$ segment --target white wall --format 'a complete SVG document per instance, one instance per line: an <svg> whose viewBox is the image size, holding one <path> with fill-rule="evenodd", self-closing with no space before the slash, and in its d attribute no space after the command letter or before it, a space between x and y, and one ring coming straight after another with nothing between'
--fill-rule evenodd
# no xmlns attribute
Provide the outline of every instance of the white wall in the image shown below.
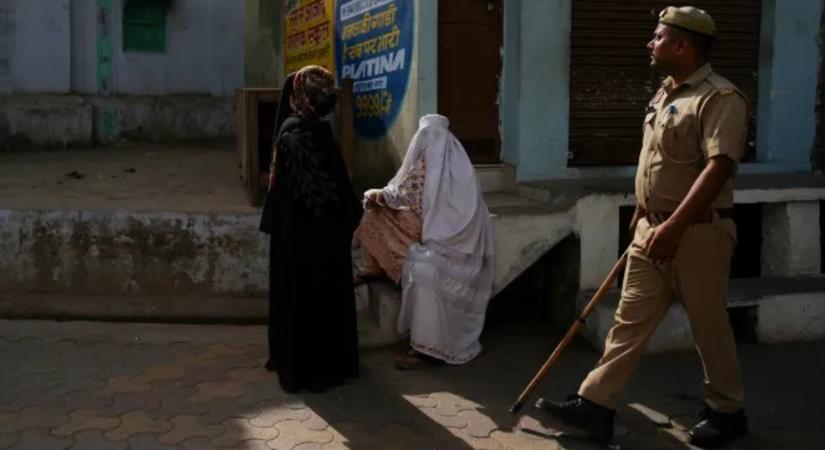
<svg viewBox="0 0 825 450"><path fill-rule="evenodd" d="M167 19L167 52L162 54L122 52L122 0L116 0L114 35L115 54L114 63L115 77L114 92L118 94L146 95L208 93L215 95L231 95L236 88L243 86L244 66L244 3L239 1L215 0L174 0Z"/></svg>
<svg viewBox="0 0 825 450"><path fill-rule="evenodd" d="M40 92L61 93L68 92L71 84L70 61L71 53L70 0L0 0L0 51L4 53L3 57L9 57L10 71L0 83L0 92Z"/></svg>
<svg viewBox="0 0 825 450"><path fill-rule="evenodd" d="M235 88L243 85L244 55L244 2L228 0L173 0L167 21L166 52L158 54L122 51L122 10L125 0L113 0L113 12L111 20L113 55L113 94L139 95L191 94L231 95ZM0 52L4 47L4 42L13 42L11 59L12 75L4 80L0 73L0 91L38 93L42 92L61 93L75 92L89 94L97 94L98 0L0 0L0 10L12 10L13 30L9 37L0 30Z"/></svg>

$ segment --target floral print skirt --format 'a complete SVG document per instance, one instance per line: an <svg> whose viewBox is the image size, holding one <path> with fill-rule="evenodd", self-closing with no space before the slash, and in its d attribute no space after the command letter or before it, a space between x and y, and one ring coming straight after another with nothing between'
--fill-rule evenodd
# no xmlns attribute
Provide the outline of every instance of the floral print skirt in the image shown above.
<svg viewBox="0 0 825 450"><path fill-rule="evenodd" d="M363 275L378 275L384 273L397 284L399 283L408 248L414 243L421 240L422 223L418 214L410 209L397 210L386 207L376 207L365 211L359 226L354 234L361 246L364 266L360 268Z"/></svg>

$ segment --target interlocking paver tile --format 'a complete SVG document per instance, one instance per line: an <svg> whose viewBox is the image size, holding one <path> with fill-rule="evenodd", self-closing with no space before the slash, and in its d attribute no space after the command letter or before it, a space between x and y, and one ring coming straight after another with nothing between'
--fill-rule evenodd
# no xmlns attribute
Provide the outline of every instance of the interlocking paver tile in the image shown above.
<svg viewBox="0 0 825 450"><path fill-rule="evenodd" d="M163 421L157 421L148 416L145 412L133 411L120 416L120 422L119 426L108 431L104 435L106 439L113 441L119 441L126 440L135 435L146 433L158 434L168 432L172 427L171 423Z"/></svg>
<svg viewBox="0 0 825 450"><path fill-rule="evenodd" d="M512 431L506 431L498 430L491 433L491 438L496 441L504 445L505 449L530 450L560 450L558 442L552 439L539 437L525 432L516 430Z"/></svg>
<svg viewBox="0 0 825 450"><path fill-rule="evenodd" d="M17 444L22 438L22 436L18 434L0 434L0 449L4 450L9 448Z"/></svg>
<svg viewBox="0 0 825 450"><path fill-rule="evenodd" d="M236 448L240 442L247 440L261 440L265 442L279 438L280 433L279 429L273 426L267 427L258 427L254 426L246 419L235 418L223 422L224 433L212 439L213 444L222 448Z"/></svg>
<svg viewBox="0 0 825 450"><path fill-rule="evenodd" d="M201 422L212 425L216 425L232 418L239 418L250 419L258 415L260 411L252 407L244 405L234 404L232 399L220 399L211 401L206 404L198 404L204 412L198 416Z"/></svg>
<svg viewBox="0 0 825 450"><path fill-rule="evenodd" d="M122 377L117 377L107 380L107 387L99 391L99 395L106 396L112 396L119 393L143 393L151 389L151 386L147 384L139 384L134 382L131 377L121 376Z"/></svg>
<svg viewBox="0 0 825 450"><path fill-rule="evenodd" d="M202 383L225 379L225 374L229 369L213 364L201 367L194 367L188 366L188 370L185 376L175 381L176 385L188 387L193 387ZM207 360L212 363L216 360Z"/></svg>
<svg viewBox="0 0 825 450"><path fill-rule="evenodd" d="M19 414L15 413L0 413L0 435L5 434L10 434L15 432L16 428L16 424L19 419Z"/></svg>
<svg viewBox="0 0 825 450"><path fill-rule="evenodd" d="M163 381L157 381L153 383L150 391L151 395L155 396L162 400L170 396L176 396L189 397L195 394L197 390L194 386L184 386L179 383L179 380L167 380Z"/></svg>
<svg viewBox="0 0 825 450"><path fill-rule="evenodd" d="M220 398L238 398L244 394L244 388L242 384L235 382L208 382L197 385L197 392L187 400L196 404L209 402L210 400Z"/></svg>
<svg viewBox="0 0 825 450"><path fill-rule="evenodd" d="M280 432L279 438L267 442L270 447L275 450L284 450L291 449L300 444L311 443L325 444L333 441L334 437L333 433L327 430L321 431L314 431L305 429L301 426L301 422L289 420L277 422L276 426Z"/></svg>
<svg viewBox="0 0 825 450"><path fill-rule="evenodd" d="M227 373L230 379L244 384L259 383L270 383L274 385L277 381L277 377L274 372L269 372L259 367L242 367L229 370Z"/></svg>
<svg viewBox="0 0 825 450"><path fill-rule="evenodd" d="M24 397L18 392L14 392L10 389L5 389L0 392L0 413L12 413L24 408L25 406L21 404ZM4 386L8 386L11 384L7 382L1 384Z"/></svg>
<svg viewBox="0 0 825 450"><path fill-rule="evenodd" d="M151 434L143 434L131 437L128 441L128 446L129 450L182 450L182 446L171 444L165 444L159 441L158 436ZM208 450L211 448L206 446L203 450Z"/></svg>
<svg viewBox="0 0 825 450"><path fill-rule="evenodd" d="M121 393L115 395L111 404L98 410L101 416L118 416L131 411L137 411L148 412L157 410L161 405L161 397L151 390L143 394Z"/></svg>
<svg viewBox="0 0 825 450"><path fill-rule="evenodd" d="M161 406L152 412L153 416L160 419L169 419L176 416L198 416L210 410L207 404L195 404L188 401L189 396L174 395L170 395L161 399Z"/></svg>
<svg viewBox="0 0 825 450"><path fill-rule="evenodd" d="M271 450L267 442L268 441L254 440L247 440L238 444L237 450Z"/></svg>
<svg viewBox="0 0 825 450"><path fill-rule="evenodd" d="M436 408L438 405L438 400L434 398L429 395L404 395L405 399L415 406L419 408Z"/></svg>
<svg viewBox="0 0 825 450"><path fill-rule="evenodd" d="M314 412L310 411L310 417L302 422L302 426L307 429L315 431L320 431L328 429L330 425L326 420Z"/></svg>
<svg viewBox="0 0 825 450"><path fill-rule="evenodd" d="M37 359L37 360L26 361L16 365L14 369L16 373L30 376L56 373L61 366L55 362L50 362L46 360Z"/></svg>
<svg viewBox="0 0 825 450"><path fill-rule="evenodd" d="M447 446L438 446L428 434L425 429L411 427L405 425L391 424L382 427L373 432L365 432L356 422L344 422L333 425L328 431L333 432L335 442L331 442L333 448L364 449L406 449L413 450L437 448L443 448Z"/></svg>
<svg viewBox="0 0 825 450"><path fill-rule="evenodd" d="M240 355L245 353L246 349L242 347L236 347L223 344L212 344L207 347L196 355L199 360L203 360L219 358L225 356Z"/></svg>
<svg viewBox="0 0 825 450"><path fill-rule="evenodd" d="M29 407L13 415L7 427L10 433L16 433L35 428L44 428L49 429L66 423L70 420L67 416L54 414L41 407Z"/></svg>
<svg viewBox="0 0 825 450"><path fill-rule="evenodd" d="M468 422L467 427L462 432L470 436L478 438L487 438L495 430L499 428L499 425L488 416L477 410L467 410L458 412L458 416L465 418Z"/></svg>
<svg viewBox="0 0 825 450"><path fill-rule="evenodd" d="M95 410L84 409L75 411L70 414L70 420L65 424L52 429L52 435L59 437L70 436L80 431L95 429L100 430L108 430L117 427L120 422L118 418L100 417Z"/></svg>
<svg viewBox="0 0 825 450"><path fill-rule="evenodd" d="M137 384L148 384L158 380L171 380L183 378L186 375L188 371L186 367L182 365L166 364L168 365L158 365L147 367L141 375L132 378L132 381Z"/></svg>
<svg viewBox="0 0 825 450"><path fill-rule="evenodd" d="M66 414L73 410L82 409L103 409L111 406L115 400L114 396L106 396L96 395L100 390L80 390L68 393L63 396L66 410Z"/></svg>
<svg viewBox="0 0 825 450"><path fill-rule="evenodd" d="M72 446L75 441L71 438L62 438L49 435L47 431L43 431L43 432L22 434L20 441L8 449L11 450L65 450Z"/></svg>
<svg viewBox="0 0 825 450"><path fill-rule="evenodd" d="M206 437L196 437L194 438L188 439L177 446L181 447L184 450L210 450L214 448L210 438Z"/></svg>
<svg viewBox="0 0 825 450"><path fill-rule="evenodd" d="M196 416L177 416L171 419L173 426L169 432L162 434L158 437L158 441L163 444L170 445L175 445L194 437L198 437L202 436L211 438L223 433L223 427L216 425L207 425L199 422Z"/></svg>
<svg viewBox="0 0 825 450"><path fill-rule="evenodd" d="M244 394L236 400L240 405L253 406L264 402L271 403L283 403L288 401L294 397L280 389L276 381L273 382L244 384Z"/></svg>
<svg viewBox="0 0 825 450"><path fill-rule="evenodd" d="M435 414L442 416L454 416L460 411L478 408L480 405L449 392L436 392L429 395L439 403L435 408Z"/></svg>
<svg viewBox="0 0 825 450"><path fill-rule="evenodd" d="M443 427L450 428L454 428L459 429L467 427L469 423L467 418L457 415L442 415L437 413L435 409L425 408L420 411L432 420Z"/></svg>
<svg viewBox="0 0 825 450"><path fill-rule="evenodd" d="M127 442L113 442L105 438L102 432L98 430L86 431L78 433L73 436L74 440L74 444L68 450L131 450Z"/></svg>
<svg viewBox="0 0 825 450"><path fill-rule="evenodd" d="M559 429L551 428L552 424L547 424L538 418L530 415L524 415L519 418L512 430L504 429L502 431L524 432L524 430L528 431L533 433L527 436L536 437L537 435L550 436L557 436L562 434Z"/></svg>
<svg viewBox="0 0 825 450"><path fill-rule="evenodd" d="M297 409L293 409L283 406L277 406L279 407L270 408L260 411L258 415L250 419L250 423L254 426L259 427L271 427L280 422L288 420L301 422L311 418L311 412L308 408Z"/></svg>
<svg viewBox="0 0 825 450"><path fill-rule="evenodd" d="M479 438L466 435L464 433L457 435L457 439L466 444L466 446L475 450L504 450L505 448L504 444L491 438Z"/></svg>
<svg viewBox="0 0 825 450"><path fill-rule="evenodd" d="M292 450L323 450L324 448L323 446L317 443L305 443L294 446Z"/></svg>

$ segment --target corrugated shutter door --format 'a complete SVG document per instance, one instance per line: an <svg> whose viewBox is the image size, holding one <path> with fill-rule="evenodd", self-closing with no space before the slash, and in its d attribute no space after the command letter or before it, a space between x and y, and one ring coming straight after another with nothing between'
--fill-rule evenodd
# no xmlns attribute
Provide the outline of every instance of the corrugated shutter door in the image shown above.
<svg viewBox="0 0 825 450"><path fill-rule="evenodd" d="M636 164L641 144L641 125L645 107L659 87L662 77L649 67L649 53L646 47L656 25L658 11L672 4L672 0L575 0L572 4L571 54L570 61L570 144L569 165ZM718 33L711 55L711 61L715 71L733 82L747 95L755 112L758 87L757 77L758 69L761 0L696 0L692 4L709 12L716 22ZM755 113L751 119L746 160L755 155Z"/></svg>

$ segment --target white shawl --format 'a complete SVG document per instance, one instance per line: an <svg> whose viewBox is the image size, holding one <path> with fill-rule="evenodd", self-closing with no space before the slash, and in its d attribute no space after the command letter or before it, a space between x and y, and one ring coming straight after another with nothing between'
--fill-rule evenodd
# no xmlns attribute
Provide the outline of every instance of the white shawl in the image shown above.
<svg viewBox="0 0 825 450"><path fill-rule="evenodd" d="M426 160L426 173L422 207L422 240L408 249L402 277L402 306L398 326L401 333L410 332L412 345L416 350L455 364L466 362L475 357L482 349L478 340L483 327L486 308L492 291L493 275L493 244L491 220L473 167L460 142L448 129L449 121L445 116L427 115L420 119L419 129L413 138L401 167L396 175L384 189L384 200L389 207L401 208L409 204L398 189L399 184L407 175L424 152Z"/></svg>

